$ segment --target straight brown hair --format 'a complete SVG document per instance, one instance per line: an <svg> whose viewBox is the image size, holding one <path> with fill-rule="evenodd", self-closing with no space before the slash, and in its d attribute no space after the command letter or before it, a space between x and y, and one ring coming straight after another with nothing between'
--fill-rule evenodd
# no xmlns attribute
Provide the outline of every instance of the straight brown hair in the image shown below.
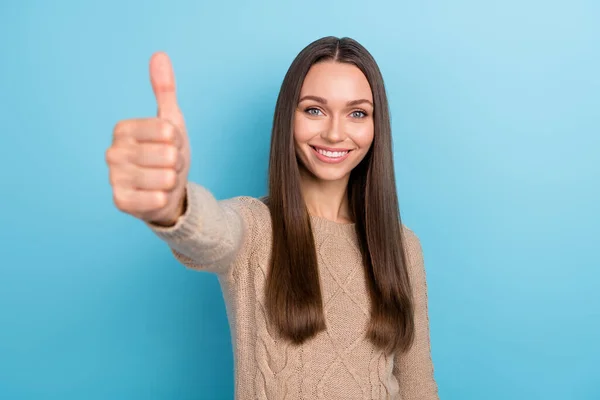
<svg viewBox="0 0 600 400"><path fill-rule="evenodd" d="M285 76L280 90L275 109L270 152L268 205L272 219L273 235L272 255L266 285L267 312L271 322L283 337L297 344L301 344L326 328L315 246L309 214L300 189L300 172L293 141L294 117L304 79L313 64L324 61L331 61L353 64L363 72L371 87L374 103L374 138L371 148L363 160L351 173L347 194L363 260L371 304L371 314L367 335L374 345L389 353L396 351L405 351L412 345L414 334L413 304L404 247L394 173L391 130L387 97L381 73L372 55L356 41L350 38L324 37L309 44L295 58Z"/></svg>

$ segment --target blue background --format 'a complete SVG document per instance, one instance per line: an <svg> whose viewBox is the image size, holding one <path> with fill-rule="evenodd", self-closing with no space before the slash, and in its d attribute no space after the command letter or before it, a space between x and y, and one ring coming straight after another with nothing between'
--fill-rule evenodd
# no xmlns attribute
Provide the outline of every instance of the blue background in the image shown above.
<svg viewBox="0 0 600 400"><path fill-rule="evenodd" d="M154 116L156 108L148 77L148 61L153 51L164 50L171 56L176 72L180 105L187 119L192 145L191 179L208 187L218 197L265 194L271 120L279 86L292 59L308 43L325 35L352 36L372 51L382 69L390 97L398 184L403 221L422 239L429 283L432 352L441 399L600 399L600 267L600 4L596 1L332 1L320 2L108 1L1 2L0 10L1 227L0 245L0 399L230 399L233 393L231 345L223 301L215 276L186 270L173 259L167 247L138 221L114 208L104 157L114 124L120 119Z"/></svg>

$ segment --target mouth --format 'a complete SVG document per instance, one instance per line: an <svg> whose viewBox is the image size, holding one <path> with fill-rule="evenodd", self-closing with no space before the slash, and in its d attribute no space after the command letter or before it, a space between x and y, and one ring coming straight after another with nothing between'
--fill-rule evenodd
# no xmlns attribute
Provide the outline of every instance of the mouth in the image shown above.
<svg viewBox="0 0 600 400"><path fill-rule="evenodd" d="M350 149L342 149L326 148L314 146L310 145L311 148L318 159L326 163L338 163L346 159L352 150Z"/></svg>

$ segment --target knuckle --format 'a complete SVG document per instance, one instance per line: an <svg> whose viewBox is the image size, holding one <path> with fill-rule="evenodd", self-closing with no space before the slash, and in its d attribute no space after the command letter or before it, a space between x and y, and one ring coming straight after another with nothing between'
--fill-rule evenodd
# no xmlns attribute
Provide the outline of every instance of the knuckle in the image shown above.
<svg viewBox="0 0 600 400"><path fill-rule="evenodd" d="M164 140L172 142L175 140L176 134L176 129L174 125L167 121L161 120L160 127L160 136L162 140Z"/></svg>
<svg viewBox="0 0 600 400"><path fill-rule="evenodd" d="M157 208L163 208L167 206L168 202L168 198L167 194L161 191L156 193L153 200L154 204L156 204Z"/></svg>
<svg viewBox="0 0 600 400"><path fill-rule="evenodd" d="M112 162L112 147L107 148L104 153L104 158L106 163L109 164Z"/></svg>
<svg viewBox="0 0 600 400"><path fill-rule="evenodd" d="M113 129L113 140L116 140L125 136L126 136L131 126L131 120L119 120L115 125Z"/></svg>
<svg viewBox="0 0 600 400"><path fill-rule="evenodd" d="M177 175L175 171L173 170L167 170L164 175L164 182L168 189L171 189L175 187L177 182Z"/></svg>
<svg viewBox="0 0 600 400"><path fill-rule="evenodd" d="M165 145L163 152L163 156L167 164L167 165L172 167L176 165L178 157L178 151L175 147L171 145L167 145L166 147Z"/></svg>
<svg viewBox="0 0 600 400"><path fill-rule="evenodd" d="M105 152L105 161L109 164L113 164L117 162L116 158L117 158L116 150L115 148L111 146Z"/></svg>
<svg viewBox="0 0 600 400"><path fill-rule="evenodd" d="M111 147L117 147L121 145L127 141L129 136L131 134L123 130L119 130L121 131L116 131L113 135Z"/></svg>
<svg viewBox="0 0 600 400"><path fill-rule="evenodd" d="M115 134L115 136L118 132L122 132L124 130L127 123L127 121L125 120L120 120L114 125L113 130L113 134Z"/></svg>
<svg viewBox="0 0 600 400"><path fill-rule="evenodd" d="M125 212L128 211L128 203L125 198L120 191L116 190L113 193L113 201L117 208L120 210Z"/></svg>
<svg viewBox="0 0 600 400"><path fill-rule="evenodd" d="M129 150L126 144L119 145L115 144L106 150L105 155L106 162L112 167L114 167L128 162L128 158Z"/></svg>

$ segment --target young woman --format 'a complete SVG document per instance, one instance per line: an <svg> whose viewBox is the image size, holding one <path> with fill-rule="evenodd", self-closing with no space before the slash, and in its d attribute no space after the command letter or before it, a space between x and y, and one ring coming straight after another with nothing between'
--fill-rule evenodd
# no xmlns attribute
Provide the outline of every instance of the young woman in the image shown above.
<svg viewBox="0 0 600 400"><path fill-rule="evenodd" d="M379 68L369 52L353 39L326 37L312 43L300 52L286 74L276 103L270 155L268 196L262 198L240 197L218 201L203 187L187 180L190 163L190 150L184 120L176 101L174 76L168 56L157 52L150 62L151 81L158 104L158 118L121 120L114 128L113 143L106 153L116 207L144 221L172 250L176 258L189 268L217 273L226 301L234 351L236 399L438 399L430 350L426 280L421 244L416 235L401 223L396 192L387 97Z"/></svg>

